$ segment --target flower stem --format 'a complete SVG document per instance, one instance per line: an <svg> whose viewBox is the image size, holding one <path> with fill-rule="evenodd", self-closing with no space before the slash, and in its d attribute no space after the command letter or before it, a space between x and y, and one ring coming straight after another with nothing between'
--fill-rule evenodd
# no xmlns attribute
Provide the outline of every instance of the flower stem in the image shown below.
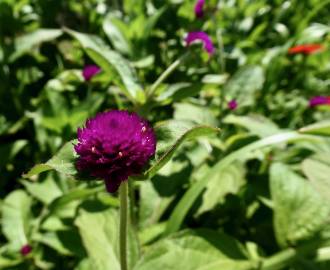
<svg viewBox="0 0 330 270"><path fill-rule="evenodd" d="M127 270L127 235L128 213L128 180L122 182L119 189L120 205L120 229L119 227L120 241L119 245L120 247L120 258L121 270Z"/></svg>
<svg viewBox="0 0 330 270"><path fill-rule="evenodd" d="M157 89L162 82L185 60L188 55L189 55L190 51L188 49L188 51L171 64L159 77L151 86L147 94L148 97L151 97Z"/></svg>

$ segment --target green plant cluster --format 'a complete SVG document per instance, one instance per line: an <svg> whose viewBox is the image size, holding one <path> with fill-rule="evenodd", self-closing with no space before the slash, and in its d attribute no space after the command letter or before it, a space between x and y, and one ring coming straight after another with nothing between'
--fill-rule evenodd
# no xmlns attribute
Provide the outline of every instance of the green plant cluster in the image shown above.
<svg viewBox="0 0 330 270"><path fill-rule="evenodd" d="M108 194L101 182L80 178L74 164L76 156L73 150L77 129L98 112L113 109L123 109L133 111L148 119L156 131L158 140L156 154L142 175L129 179L130 202L128 237L128 269L133 270L329 270L330 264L330 106L309 107L309 99L315 96L329 96L330 84L330 0L272 0L207 0L205 17L197 19L194 13L195 1L189 0L81 0L0 0L0 269L25 270L43 269L106 270L120 270L118 241L119 201L117 194ZM210 36L216 49L211 57L198 44L187 47L184 41L185 34L191 31L204 31ZM298 44L322 44L323 50L314 54L288 54L288 50ZM102 70L87 82L81 72L87 64L97 64ZM238 107L231 111L226 104L236 99ZM27 245L32 249L26 255L21 249Z"/></svg>

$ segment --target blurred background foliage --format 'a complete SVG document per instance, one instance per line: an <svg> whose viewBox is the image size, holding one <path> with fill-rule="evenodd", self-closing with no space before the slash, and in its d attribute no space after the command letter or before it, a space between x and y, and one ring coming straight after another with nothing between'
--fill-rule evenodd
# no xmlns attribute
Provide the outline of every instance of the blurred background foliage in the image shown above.
<svg viewBox="0 0 330 270"><path fill-rule="evenodd" d="M150 180L135 183L132 188L138 206L132 210L138 218L130 233L130 270L169 269L209 270L216 269L329 269L329 233L330 106L310 107L308 101L311 97L330 94L330 1L322 0L287 1L237 0L206 1L206 12L202 19L195 18L194 9L195 1L169 0L165 1L131 0L120 1L92 0L0 0L0 206L1 212L0 269L99 269L119 269L117 244L118 202L116 195L108 195L99 183L79 182L55 171L63 172L60 161L65 159L63 152L51 165L56 170L22 177L33 165L46 162L67 142L75 138L77 128L97 112L117 108L137 111L152 123L168 120L221 127L220 135L188 141L179 148L172 159ZM207 31L215 45L216 52L211 58L199 46L185 47L184 36L188 31ZM152 85L167 67L188 51L189 55L151 95ZM287 53L295 44L322 44L324 50L310 55ZM97 64L103 70L89 81L83 80L82 71L87 64ZM234 111L227 108L227 102L234 99L239 105ZM21 255L24 244L33 249L28 255Z"/></svg>

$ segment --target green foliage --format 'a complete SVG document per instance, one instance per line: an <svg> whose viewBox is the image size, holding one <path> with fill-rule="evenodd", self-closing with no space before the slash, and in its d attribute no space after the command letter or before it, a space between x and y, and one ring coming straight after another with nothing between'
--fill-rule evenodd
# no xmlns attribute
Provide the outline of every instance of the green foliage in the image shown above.
<svg viewBox="0 0 330 270"><path fill-rule="evenodd" d="M103 0L61 1L26 0L1 0L0 7L0 269L28 269L119 270L119 194L108 194L101 179L94 179L77 171L75 164L77 156L74 150L78 128L98 112L114 109L123 109L136 112L150 122L157 134L156 154L145 167L142 173L129 179L130 199L128 238L129 245L128 260L129 270L185 269L198 270L285 270L330 269L330 210L329 206L330 186L330 105L311 107L307 103L313 96L329 96L330 83L329 76L330 0L254 1L206 1L204 18L196 19L194 12L195 0L148 1L142 0L108 1ZM215 52L211 57L198 45L187 48L183 38L188 31L206 31L215 45ZM309 55L287 53L290 47L309 43L323 45L323 50ZM97 64L102 70L89 81L84 80L82 69L89 64ZM28 243L33 250L24 257L19 250ZM227 103L235 99L239 106L231 111Z"/></svg>

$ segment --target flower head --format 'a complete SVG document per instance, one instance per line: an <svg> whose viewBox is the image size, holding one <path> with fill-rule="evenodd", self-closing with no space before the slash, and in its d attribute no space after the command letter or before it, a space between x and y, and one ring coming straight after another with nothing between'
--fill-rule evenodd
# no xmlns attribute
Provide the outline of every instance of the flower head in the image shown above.
<svg viewBox="0 0 330 270"><path fill-rule="evenodd" d="M95 178L104 179L108 192L115 192L118 188L121 182L127 180L129 176L139 174L150 158L155 154L156 142L156 138L153 130L146 120L143 119L135 113L130 113L126 111L114 110L97 114L94 118L87 120L84 128L78 128L78 143L73 147L79 156L76 162L76 167L79 171L87 173Z"/></svg>
<svg viewBox="0 0 330 270"><path fill-rule="evenodd" d="M197 1L194 8L195 14L196 17L198 18L202 18L204 16L204 12L203 7L204 9L205 0L197 0Z"/></svg>
<svg viewBox="0 0 330 270"><path fill-rule="evenodd" d="M309 55L317 52L323 49L323 46L319 44L306 44L304 45L298 45L291 48L288 51L289 54L300 54Z"/></svg>
<svg viewBox="0 0 330 270"><path fill-rule="evenodd" d="M318 106L321 105L330 105L330 96L314 96L316 97L312 97L309 101L309 106L312 107Z"/></svg>
<svg viewBox="0 0 330 270"><path fill-rule="evenodd" d="M101 68L96 65L88 65L84 67L82 74L85 80L85 81L89 81L92 77L101 71Z"/></svg>
<svg viewBox="0 0 330 270"><path fill-rule="evenodd" d="M27 256L32 250L32 247L28 244L24 245L23 245L20 250L20 252L23 256Z"/></svg>
<svg viewBox="0 0 330 270"><path fill-rule="evenodd" d="M203 44L204 45L204 49L211 55L213 54L215 49L212 42L210 38L206 33L201 31L196 31L198 32L189 32L185 39L186 42L188 46L197 41L201 41Z"/></svg>
<svg viewBox="0 0 330 270"><path fill-rule="evenodd" d="M237 108L238 104L236 100L234 99L232 100L227 103L228 108L231 110L235 110Z"/></svg>

